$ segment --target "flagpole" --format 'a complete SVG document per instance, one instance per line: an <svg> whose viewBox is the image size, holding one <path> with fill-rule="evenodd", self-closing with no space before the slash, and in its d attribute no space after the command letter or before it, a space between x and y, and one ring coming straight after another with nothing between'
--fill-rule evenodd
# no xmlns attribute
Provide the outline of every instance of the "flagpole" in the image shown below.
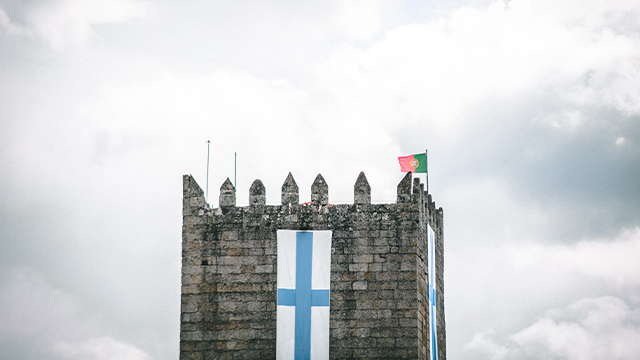
<svg viewBox="0 0 640 360"><path fill-rule="evenodd" d="M206 186L206 199L208 202L208 192L209 174L209 156L210 140L207 140L207 167Z"/></svg>
<svg viewBox="0 0 640 360"><path fill-rule="evenodd" d="M234 189L235 187L237 192L237 152L234 152Z"/></svg>
<svg viewBox="0 0 640 360"><path fill-rule="evenodd" d="M426 149L425 152L426 177L426 189L427 193L429 192L428 179L428 157L427 155L428 149Z"/></svg>

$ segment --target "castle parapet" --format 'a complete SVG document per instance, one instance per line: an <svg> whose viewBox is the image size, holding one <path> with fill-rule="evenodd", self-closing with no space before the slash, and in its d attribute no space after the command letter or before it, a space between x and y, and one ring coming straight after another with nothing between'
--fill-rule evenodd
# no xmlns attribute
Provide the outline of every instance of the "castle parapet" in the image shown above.
<svg viewBox="0 0 640 360"><path fill-rule="evenodd" d="M429 216L434 216L436 212L435 204L430 194L424 190L424 185L419 178L413 178L412 173L408 172L397 185L397 195L396 204L402 204L417 203L426 210ZM299 188L291 173L289 172L281 188L281 205L300 205ZM315 206L324 206L329 204L328 191L328 185L322 175L318 173L311 187L311 204ZM371 187L364 172L360 172L354 186L354 204L359 205L371 204ZM184 185L185 197L187 191L191 201L190 206L201 208L208 208L205 202L204 194L199 186L191 176L185 175ZM222 185L220 189L219 206L225 208L236 207L236 189L228 177ZM255 179L249 190L249 206L266 205L266 189L261 179Z"/></svg>

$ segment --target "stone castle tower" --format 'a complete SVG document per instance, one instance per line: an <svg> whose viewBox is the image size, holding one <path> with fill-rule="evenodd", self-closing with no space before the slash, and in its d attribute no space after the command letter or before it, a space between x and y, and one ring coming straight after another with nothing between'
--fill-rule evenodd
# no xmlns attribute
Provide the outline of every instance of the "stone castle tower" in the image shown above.
<svg viewBox="0 0 640 360"><path fill-rule="evenodd" d="M236 207L236 190L228 179L222 184L218 208L212 208L206 203L203 191L190 174L183 177L182 279L181 302L180 360L227 359L276 359L277 261L276 230L331 230L330 341L330 359L431 359L431 344L429 332L429 258L427 242L428 224L435 234L435 282L437 325L437 359L446 360L446 337L444 304L443 211L438 208L417 178L408 173L397 186L397 202L389 204L371 204L371 190L364 173L360 173L354 187L354 204L329 204L328 185L320 174L311 186L311 202L300 204L297 185L290 172L282 186L281 205L265 205L265 185L256 179L249 190L249 207Z"/></svg>

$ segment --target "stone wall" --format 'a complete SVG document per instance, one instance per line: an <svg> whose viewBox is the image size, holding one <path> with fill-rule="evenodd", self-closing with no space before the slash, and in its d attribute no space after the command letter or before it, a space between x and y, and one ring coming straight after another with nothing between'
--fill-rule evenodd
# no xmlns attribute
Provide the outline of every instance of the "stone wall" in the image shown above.
<svg viewBox="0 0 640 360"><path fill-rule="evenodd" d="M392 358L425 359L429 357L426 224L430 224L437 237L436 261L438 305L438 359L446 359L446 341L444 308L442 208L437 208L416 178L411 193L411 172L398 185L397 203L393 204L371 204L370 187L362 172L354 185L354 204L329 205L328 186L320 174L311 186L311 202L299 204L298 187L290 173L282 186L281 205L265 205L265 186L257 179L250 188L249 207L236 207L236 191L228 180L222 185L219 206L212 209L205 201L203 192L191 175L185 175L183 183L182 303L181 314L180 359L274 359L276 344L277 259L276 236L277 229L308 230L332 230L332 249L330 315L330 359L371 359Z"/></svg>

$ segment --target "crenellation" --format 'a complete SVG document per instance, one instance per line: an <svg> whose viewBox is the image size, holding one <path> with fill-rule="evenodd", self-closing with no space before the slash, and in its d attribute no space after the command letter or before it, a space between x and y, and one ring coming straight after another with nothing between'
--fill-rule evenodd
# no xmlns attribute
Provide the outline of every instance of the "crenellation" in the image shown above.
<svg viewBox="0 0 640 360"><path fill-rule="evenodd" d="M223 184L220 189L219 204L220 208L227 207L235 207L236 203L236 193L235 188L228 177Z"/></svg>
<svg viewBox="0 0 640 360"><path fill-rule="evenodd" d="M315 206L319 206L328 205L328 186L321 174L318 174L313 183L311 187L311 204Z"/></svg>
<svg viewBox="0 0 640 360"><path fill-rule="evenodd" d="M266 195L265 197L266 191L264 185L261 180L257 179L252 183L250 189L249 204L253 206L260 205L266 205Z"/></svg>
<svg viewBox="0 0 640 360"><path fill-rule="evenodd" d="M282 205L299 205L299 188L292 175L290 171L287 177L284 182L281 189L281 195Z"/></svg>
<svg viewBox="0 0 640 360"><path fill-rule="evenodd" d="M413 178L413 180L412 193L416 195L421 196L423 193L423 191L421 191L420 186L421 185L420 178L416 177L417 178Z"/></svg>
<svg viewBox="0 0 640 360"><path fill-rule="evenodd" d="M397 186L397 204L407 203L411 202L411 183L412 173L408 172L405 176Z"/></svg>
<svg viewBox="0 0 640 360"><path fill-rule="evenodd" d="M361 205L371 204L371 188L365 175L364 172L360 172L355 184L354 185L354 204Z"/></svg>

